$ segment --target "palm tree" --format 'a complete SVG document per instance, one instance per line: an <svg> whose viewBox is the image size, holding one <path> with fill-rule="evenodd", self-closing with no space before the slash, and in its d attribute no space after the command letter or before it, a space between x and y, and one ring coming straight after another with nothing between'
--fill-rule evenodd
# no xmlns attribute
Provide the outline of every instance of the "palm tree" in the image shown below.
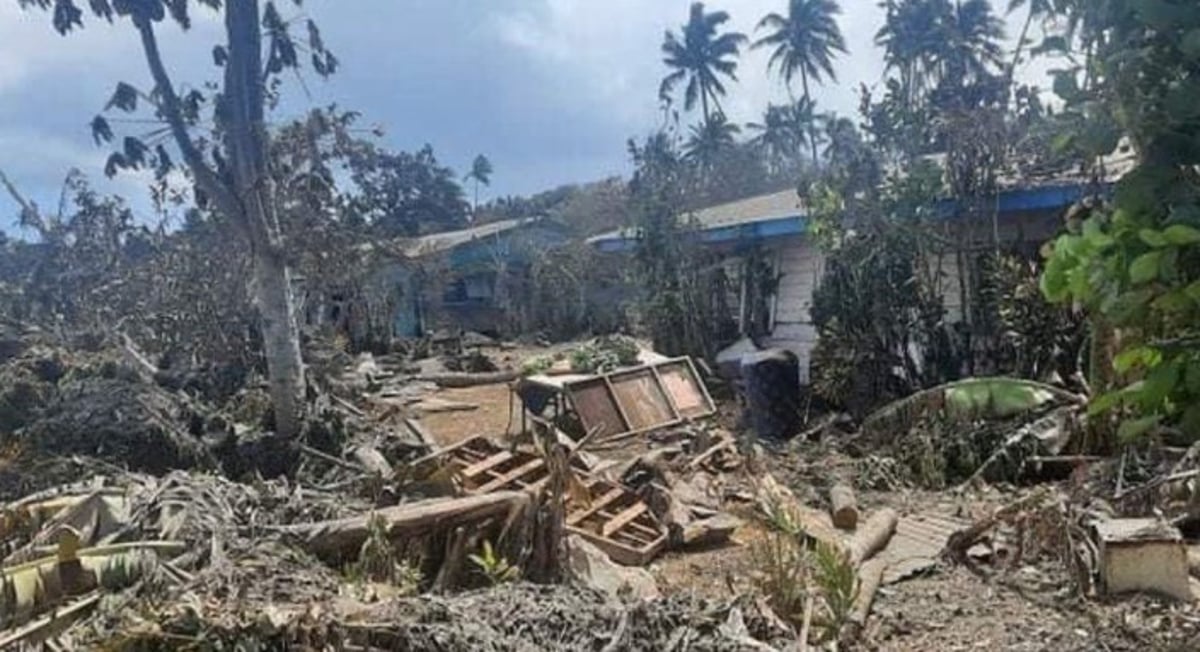
<svg viewBox="0 0 1200 652"><path fill-rule="evenodd" d="M691 127L690 136L684 148L685 157L692 162L702 171L707 171L713 168L721 155L727 150L735 146L734 136L741 131L738 126L728 121L724 114L718 112L707 121Z"/></svg>
<svg viewBox="0 0 1200 652"><path fill-rule="evenodd" d="M814 155L813 162L817 164L816 148L825 140L825 131L824 126L829 117L817 114L815 100L802 98L789 107L789 119L802 143L806 138L813 148Z"/></svg>
<svg viewBox="0 0 1200 652"><path fill-rule="evenodd" d="M672 71L660 83L659 98L669 104L674 88L686 78L687 82L684 94L684 108L690 112L699 100L702 107L703 120L707 124L713 116L710 105L720 114L719 97L726 94L720 75L736 81L735 68L740 46L747 41L745 35L735 32L717 34L718 28L729 20L729 13L722 11L706 13L702 2L694 2L690 8L689 22L682 26L680 37L667 30L661 48L664 55L663 60Z"/></svg>
<svg viewBox="0 0 1200 652"><path fill-rule="evenodd" d="M1018 64L1031 26L1036 17L1049 15L1053 10L1052 0L1010 0L1008 8L1009 14L1028 3L1029 6L1027 16L1022 28L1013 56L1006 75L1010 83L1014 75L1015 69Z"/></svg>
<svg viewBox="0 0 1200 652"><path fill-rule="evenodd" d="M802 84L803 100L811 104L809 81L820 84L824 77L836 82L833 60L837 53L847 53L846 43L834 17L842 11L835 0L790 0L786 17L771 12L761 20L756 29L769 29L773 31L753 43L753 48L768 46L774 48L768 63L768 71L777 68L790 92L792 79L799 73ZM811 142L814 165L817 161L817 144L815 140Z"/></svg>
<svg viewBox="0 0 1200 652"><path fill-rule="evenodd" d="M464 178L464 180L474 180L474 208L473 212L477 212L478 206L478 199L479 185L490 186L490 177L494 170L490 160L485 156L480 153L473 161L471 170Z"/></svg>
<svg viewBox="0 0 1200 652"><path fill-rule="evenodd" d="M1004 37L1003 22L993 13L989 0L959 0L948 15L944 31L945 37L944 65L942 71L943 79L978 80L990 75L990 68L1002 66L1002 49L1000 43Z"/></svg>
<svg viewBox="0 0 1200 652"><path fill-rule="evenodd" d="M794 160L797 151L803 142L803 133L796 130L790 106L768 105L761 123L747 123L747 129L758 133L750 142L760 150L776 172L786 168L786 162Z"/></svg>
<svg viewBox="0 0 1200 652"><path fill-rule="evenodd" d="M884 48L887 69L898 71L906 102L910 107L916 105L928 90L937 86L944 80L959 82L978 81L991 74L988 68L1000 66L1002 50L999 43L1004 35L1002 22L993 14L989 0L888 0L884 5L887 13L885 24L876 35L876 43Z"/></svg>
<svg viewBox="0 0 1200 652"><path fill-rule="evenodd" d="M885 24L875 35L875 43L884 48L884 57L887 70L898 72L904 99L907 105L914 106L927 89L935 84L939 53L944 44L942 40L942 29L952 8L948 0L888 0L884 5L886 12Z"/></svg>

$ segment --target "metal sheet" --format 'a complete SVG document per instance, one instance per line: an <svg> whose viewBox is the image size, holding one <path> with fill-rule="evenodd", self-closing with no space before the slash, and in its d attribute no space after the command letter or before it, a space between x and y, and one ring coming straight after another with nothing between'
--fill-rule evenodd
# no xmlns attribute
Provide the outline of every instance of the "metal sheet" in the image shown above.
<svg viewBox="0 0 1200 652"><path fill-rule="evenodd" d="M882 580L884 584L892 584L934 567L952 534L971 526L971 521L934 512L923 512L902 517L898 522L896 531L886 548L878 556L888 564ZM984 545L972 547L967 553L977 557L986 555L989 551ZM999 538L1002 544L1002 534Z"/></svg>

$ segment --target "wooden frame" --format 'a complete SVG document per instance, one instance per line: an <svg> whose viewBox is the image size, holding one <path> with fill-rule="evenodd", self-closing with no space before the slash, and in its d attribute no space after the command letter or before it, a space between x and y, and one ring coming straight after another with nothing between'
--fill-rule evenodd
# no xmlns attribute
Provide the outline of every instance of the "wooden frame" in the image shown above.
<svg viewBox="0 0 1200 652"><path fill-rule="evenodd" d="M604 374L564 383L563 392L569 399L585 430L599 429L598 439L602 441L622 438L677 424L687 420L709 416L715 413L715 406L690 357L679 357L660 362L622 369Z"/></svg>

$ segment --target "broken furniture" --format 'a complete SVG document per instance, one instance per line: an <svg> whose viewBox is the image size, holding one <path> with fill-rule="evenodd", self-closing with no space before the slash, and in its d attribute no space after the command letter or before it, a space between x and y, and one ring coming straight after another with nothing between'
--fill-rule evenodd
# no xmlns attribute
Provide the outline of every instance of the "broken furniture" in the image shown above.
<svg viewBox="0 0 1200 652"><path fill-rule="evenodd" d="M603 550L616 562L627 565L644 565L654 558L667 543L667 529L637 495L620 485L597 478L583 476L579 480L580 492L568 492L566 523L567 531L581 536ZM542 457L531 451L500 446L483 437L475 437L436 452L415 464L427 472L436 467L449 467L455 469L464 494L476 495L499 491L538 491L549 481L549 472Z"/></svg>
<svg viewBox="0 0 1200 652"><path fill-rule="evenodd" d="M521 379L513 389L529 413L557 424L574 419L578 424L579 435L596 431L596 441L609 441L639 434L715 414L715 406L689 357L679 357L660 360L596 375L573 374L557 375L538 374Z"/></svg>

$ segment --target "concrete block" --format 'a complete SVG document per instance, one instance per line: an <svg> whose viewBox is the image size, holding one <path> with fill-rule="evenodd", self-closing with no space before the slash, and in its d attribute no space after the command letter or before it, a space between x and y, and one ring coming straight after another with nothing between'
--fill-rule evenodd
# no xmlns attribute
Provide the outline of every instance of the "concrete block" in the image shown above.
<svg viewBox="0 0 1200 652"><path fill-rule="evenodd" d="M1115 519L1097 523L1094 527L1099 545L1100 557L1100 580L1105 592L1111 595L1129 592L1144 592L1153 593L1184 601L1193 601L1189 580L1187 551L1178 528L1153 518L1131 519Z"/></svg>

